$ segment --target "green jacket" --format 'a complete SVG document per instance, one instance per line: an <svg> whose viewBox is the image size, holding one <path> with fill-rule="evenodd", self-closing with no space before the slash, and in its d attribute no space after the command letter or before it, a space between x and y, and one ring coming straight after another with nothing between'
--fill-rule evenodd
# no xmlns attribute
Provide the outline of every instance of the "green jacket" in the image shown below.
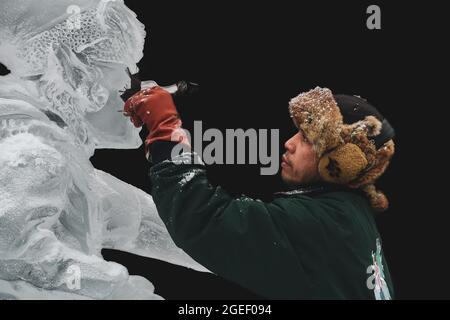
<svg viewBox="0 0 450 320"><path fill-rule="evenodd" d="M232 198L221 186L213 187L208 180L203 164L181 164L166 160L154 165L150 170L153 198L159 213L175 243L193 258L214 273L238 284L264 297L274 299L380 299L392 297L393 289L387 265L381 250L380 236L376 227L372 210L364 196L348 191L329 191L310 193L297 192L282 194L268 203L246 197ZM193 155L184 156L184 162Z"/></svg>

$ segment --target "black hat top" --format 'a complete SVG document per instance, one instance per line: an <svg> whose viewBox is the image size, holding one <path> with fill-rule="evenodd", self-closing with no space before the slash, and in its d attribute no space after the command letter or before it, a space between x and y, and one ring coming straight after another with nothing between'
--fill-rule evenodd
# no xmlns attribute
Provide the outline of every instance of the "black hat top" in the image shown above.
<svg viewBox="0 0 450 320"><path fill-rule="evenodd" d="M381 147L385 143L390 140L395 136L395 132L393 128L387 120L378 110L365 99L358 96L350 95L339 94L334 96L337 104L343 117L344 124L351 124L361 120L368 116L373 116L377 118L382 124L381 130L380 134L372 138L374 142L377 149Z"/></svg>

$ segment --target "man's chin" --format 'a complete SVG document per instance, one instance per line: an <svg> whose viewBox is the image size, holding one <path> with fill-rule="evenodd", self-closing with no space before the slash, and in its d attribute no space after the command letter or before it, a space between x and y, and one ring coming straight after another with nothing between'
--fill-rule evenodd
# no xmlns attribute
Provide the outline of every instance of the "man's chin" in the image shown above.
<svg viewBox="0 0 450 320"><path fill-rule="evenodd" d="M291 189L296 187L300 184L299 183L294 181L288 176L282 172L281 175L282 182L286 185L286 187L290 188Z"/></svg>

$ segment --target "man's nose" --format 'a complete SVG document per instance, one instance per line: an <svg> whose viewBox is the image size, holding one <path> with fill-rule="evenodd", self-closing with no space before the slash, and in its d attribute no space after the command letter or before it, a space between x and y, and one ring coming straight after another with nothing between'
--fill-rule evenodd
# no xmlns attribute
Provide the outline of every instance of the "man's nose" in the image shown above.
<svg viewBox="0 0 450 320"><path fill-rule="evenodd" d="M289 152L293 152L294 143L293 145L292 140L292 138L291 138L287 140L284 145L285 149Z"/></svg>

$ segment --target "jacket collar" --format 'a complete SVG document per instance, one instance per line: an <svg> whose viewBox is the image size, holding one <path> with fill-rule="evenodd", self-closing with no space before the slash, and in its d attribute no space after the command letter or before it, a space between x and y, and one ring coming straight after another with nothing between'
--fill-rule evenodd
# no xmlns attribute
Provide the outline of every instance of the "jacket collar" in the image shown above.
<svg viewBox="0 0 450 320"><path fill-rule="evenodd" d="M323 193L342 190L348 189L344 186L337 185L333 184L321 183L319 184L313 184L299 187L299 188L294 189L287 191L275 192L274 195L275 197L282 196L287 196L306 195L310 196L317 195Z"/></svg>

